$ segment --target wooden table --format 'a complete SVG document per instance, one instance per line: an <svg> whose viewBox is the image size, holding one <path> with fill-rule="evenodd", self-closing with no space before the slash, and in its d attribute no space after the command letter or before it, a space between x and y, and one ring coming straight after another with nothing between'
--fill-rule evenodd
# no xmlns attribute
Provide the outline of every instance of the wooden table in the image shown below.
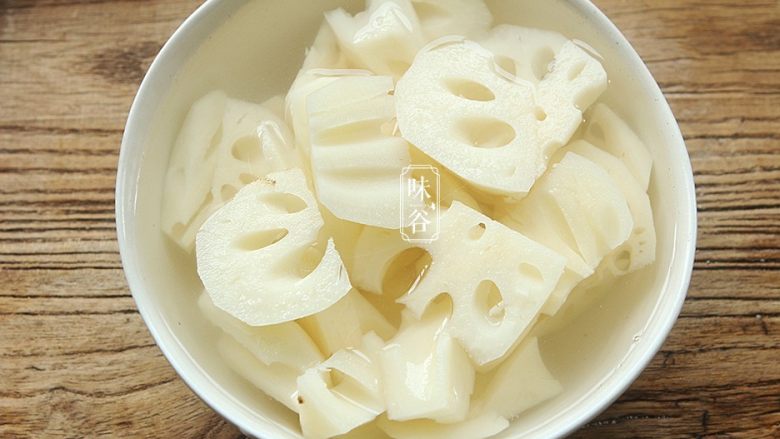
<svg viewBox="0 0 780 439"><path fill-rule="evenodd" d="M0 436L99 435L169 437L235 437L241 434L199 400L176 375L153 342L134 305L123 276L115 238L113 192L118 151L127 112L143 74L163 42L199 2L195 0L0 0ZM574 436L581 437L732 437L759 438L780 437L780 2L773 0L642 0L597 0L597 4L616 22L646 61L669 99L685 136L696 176L699 211L699 247L689 296L676 327L647 370L613 406Z"/></svg>

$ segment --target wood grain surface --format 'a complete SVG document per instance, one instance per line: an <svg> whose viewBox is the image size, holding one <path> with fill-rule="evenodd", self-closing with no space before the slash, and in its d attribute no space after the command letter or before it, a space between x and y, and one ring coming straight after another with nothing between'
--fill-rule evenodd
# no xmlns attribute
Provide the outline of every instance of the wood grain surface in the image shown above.
<svg viewBox="0 0 780 439"><path fill-rule="evenodd" d="M241 434L199 400L176 375L154 343L137 312L123 276L115 237L113 193L119 145L127 112L145 70L167 37L198 4L198 0L0 0L0 437L56 436L187 437L237 437ZM742 438L780 438L780 2L773 0L596 0L640 52L663 89L681 125L693 163L699 206L699 243L691 289L679 320L664 346L644 373L616 403L574 435L585 438L737 437Z"/></svg>

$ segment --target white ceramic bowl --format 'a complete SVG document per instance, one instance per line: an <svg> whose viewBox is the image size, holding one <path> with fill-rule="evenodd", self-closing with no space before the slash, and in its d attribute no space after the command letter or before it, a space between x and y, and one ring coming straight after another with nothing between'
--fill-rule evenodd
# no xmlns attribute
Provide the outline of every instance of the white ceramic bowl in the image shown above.
<svg viewBox="0 0 780 439"><path fill-rule="evenodd" d="M362 7L362 1L310 0L209 0L187 19L162 49L146 75L130 111L120 154L116 196L118 239L127 279L139 310L163 353L186 383L210 406L251 436L267 438L300 438L296 417L243 382L223 365L213 350L217 330L202 320L194 302L200 287L192 262L164 239L159 226L161 190L171 144L190 105L199 96L218 87L237 97L259 101L286 90L300 65L305 48L313 39L324 11L342 5L353 10ZM587 42L603 55L611 84L604 99L626 117L650 148L654 159L651 193L658 236L658 261L653 268L623 282L620 288L564 329L542 341L544 360L564 384L565 393L526 413L499 437L551 438L566 435L592 418L614 401L633 381L659 349L677 317L687 291L695 248L696 214L692 173L684 142L666 100L640 58L617 29L595 6L585 0L488 0L497 21L552 29Z"/></svg>

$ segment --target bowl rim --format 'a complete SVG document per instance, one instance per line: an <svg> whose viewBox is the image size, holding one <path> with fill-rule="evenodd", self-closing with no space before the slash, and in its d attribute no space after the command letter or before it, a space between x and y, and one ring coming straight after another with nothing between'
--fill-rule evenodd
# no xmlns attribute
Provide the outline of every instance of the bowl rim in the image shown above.
<svg viewBox="0 0 780 439"><path fill-rule="evenodd" d="M233 11L246 3L218 0L206 0L182 22L162 47L146 72L131 106L123 134L118 162L115 197L116 226L120 257L129 288L142 318L160 350L185 384L213 410L248 435L262 438L286 430L272 423L266 423L262 432L245 417L234 413L217 392L225 391L205 373L177 340L147 296L149 290L137 261L138 249L133 243L136 207L143 148L151 121L151 111L166 95L154 93L154 84L176 71L213 28L209 26L209 21L220 24L218 10ZM657 320L654 337L644 343L642 352L634 359L630 369L624 370L615 385L605 387L600 384L617 374L608 374L597 387L601 394L592 406L573 411L570 417L549 432L554 437L565 437L600 414L628 389L650 362L667 338L679 315L686 297L693 269L697 232L697 213L694 182L690 159L678 124L666 99L651 73L636 51L612 21L589 0L563 0L582 14L599 29L605 30L616 43L621 54L643 72L641 83L651 79L647 89L658 104L657 110L668 124L675 143L667 145L672 155L682 159L677 161L678 173L684 176L678 207L685 207L677 215L672 262L667 279L674 277L674 283L665 285L646 324ZM663 298L673 294L674 300L664 314L658 314L658 306ZM193 46L185 41L193 37L200 43ZM682 242L677 234L684 236Z"/></svg>

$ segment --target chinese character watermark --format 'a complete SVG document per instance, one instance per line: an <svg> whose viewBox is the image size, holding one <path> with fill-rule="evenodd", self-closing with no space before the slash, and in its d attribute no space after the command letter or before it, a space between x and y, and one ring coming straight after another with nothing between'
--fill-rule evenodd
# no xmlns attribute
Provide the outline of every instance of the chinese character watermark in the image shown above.
<svg viewBox="0 0 780 439"><path fill-rule="evenodd" d="M439 224L440 174L435 166L423 165L412 165L402 169L400 177L401 205L400 210L400 232L403 239L409 242L429 242L438 238Z"/></svg>

